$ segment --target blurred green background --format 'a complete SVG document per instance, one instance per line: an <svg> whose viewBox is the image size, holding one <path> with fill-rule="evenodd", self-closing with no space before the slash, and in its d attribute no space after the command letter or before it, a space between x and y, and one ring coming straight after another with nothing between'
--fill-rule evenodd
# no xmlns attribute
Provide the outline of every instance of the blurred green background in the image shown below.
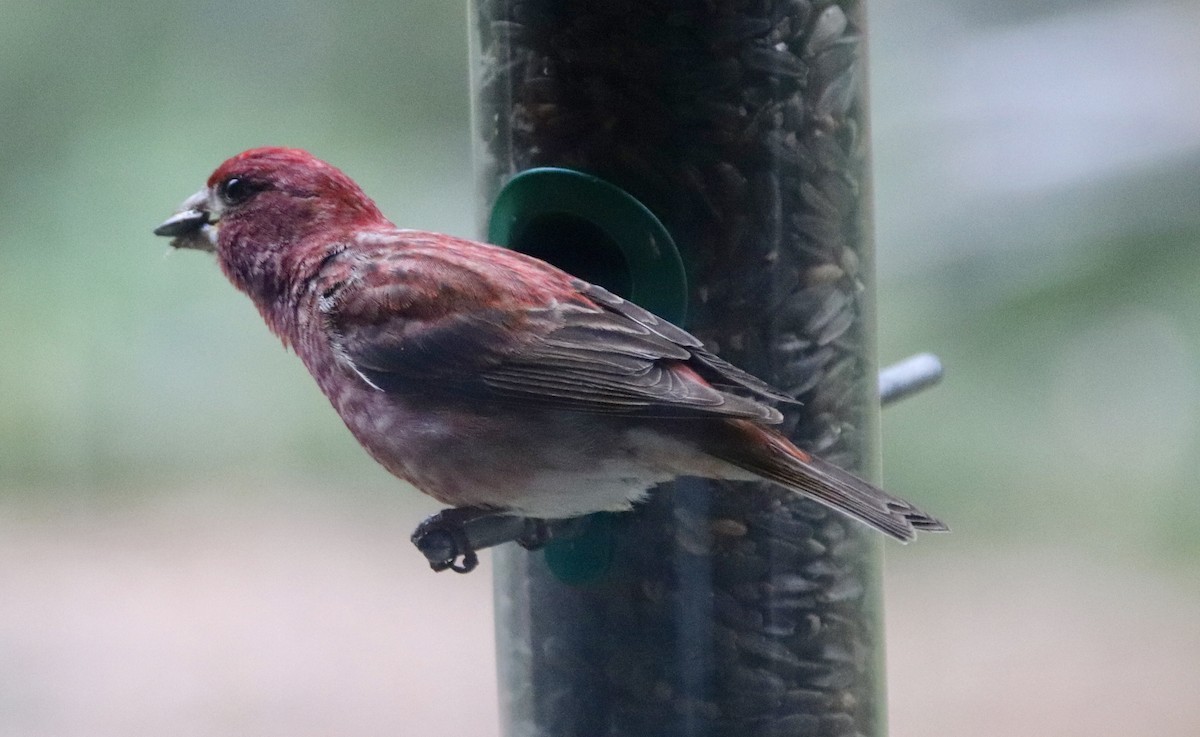
<svg viewBox="0 0 1200 737"><path fill-rule="evenodd" d="M438 728L496 734L487 574L450 578L425 572L406 535L435 505L392 480L357 447L297 361L283 350L205 255L173 253L149 232L227 156L257 144L302 146L345 169L399 225L475 236L465 12L462 2L363 3L339 8L304 0L259 7L230 2L82 4L7 2L0 13L0 516L0 735L401 733ZM883 446L886 485L950 522L955 534L887 551L893 734L1195 734L1200 708L1183 696L1200 691L1200 631L1191 615L1200 601L1200 135L1200 4L1186 0L1155 2L871 0L872 68L881 363L924 349L941 355L948 373L941 388L885 412Z"/></svg>

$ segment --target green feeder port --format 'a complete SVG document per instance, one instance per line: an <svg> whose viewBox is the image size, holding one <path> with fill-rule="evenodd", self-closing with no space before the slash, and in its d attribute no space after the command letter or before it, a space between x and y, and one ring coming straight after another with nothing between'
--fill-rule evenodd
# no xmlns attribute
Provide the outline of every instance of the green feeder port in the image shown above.
<svg viewBox="0 0 1200 737"><path fill-rule="evenodd" d="M520 172L510 180L497 196L488 224L488 241L541 259L627 299L678 325L686 318L687 284L683 261L668 231L652 212L629 193L597 177L565 168L541 167ZM617 515L599 513L582 520L576 533L567 539L551 541L544 549L546 566L558 579L567 584L582 584L602 577L612 562Z"/></svg>
<svg viewBox="0 0 1200 737"><path fill-rule="evenodd" d="M488 226L488 241L543 259L580 278L599 285L678 325L686 318L687 282L683 262L670 234L654 214L630 194L598 177L565 168L542 167L524 171L512 178L500 192L494 204Z"/></svg>

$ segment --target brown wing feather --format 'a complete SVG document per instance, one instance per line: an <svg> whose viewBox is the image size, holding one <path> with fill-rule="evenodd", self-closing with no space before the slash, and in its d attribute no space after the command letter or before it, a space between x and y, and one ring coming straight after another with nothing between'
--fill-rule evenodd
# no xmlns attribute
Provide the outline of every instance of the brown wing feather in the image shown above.
<svg viewBox="0 0 1200 737"><path fill-rule="evenodd" d="M905 543L914 539L917 530L944 531L948 529L942 522L926 514L909 503L828 462L801 451L783 436L773 430L742 421L730 420L720 424L720 429L713 428L698 440L708 452L752 473L797 491L823 504L853 517Z"/></svg>
<svg viewBox="0 0 1200 737"><path fill-rule="evenodd" d="M573 278L546 264L506 250L465 241L414 244L411 232L397 231L397 241L370 255L353 254L357 267L326 299L326 310L336 349L370 382L384 391L430 394L438 391L489 400L578 411L663 417L705 415L743 418L775 424L782 416L763 401L791 401L787 397L708 352L694 336L600 288Z"/></svg>

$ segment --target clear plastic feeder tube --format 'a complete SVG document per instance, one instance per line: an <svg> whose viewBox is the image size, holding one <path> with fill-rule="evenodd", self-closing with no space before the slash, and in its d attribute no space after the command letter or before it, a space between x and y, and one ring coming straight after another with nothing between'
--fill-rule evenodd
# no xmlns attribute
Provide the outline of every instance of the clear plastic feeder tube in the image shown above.
<svg viewBox="0 0 1200 737"><path fill-rule="evenodd" d="M850 0L472 0L470 13L477 169L485 216L508 180L535 167L561 167L597 177L636 198L669 230L686 272L686 327L724 357L798 398L802 404L787 408L785 429L800 446L867 477L875 476L877 418L863 4ZM503 726L508 737L842 735L884 735L877 536L856 522L769 484L739 484L687 479L660 488L636 512L598 517L576 545L534 554L512 546L496 552L496 608ZM593 251L605 274L624 263L568 216L558 241L550 219L538 255L557 260L544 243L561 243L561 263L586 272ZM615 289L644 277L632 272L614 279Z"/></svg>

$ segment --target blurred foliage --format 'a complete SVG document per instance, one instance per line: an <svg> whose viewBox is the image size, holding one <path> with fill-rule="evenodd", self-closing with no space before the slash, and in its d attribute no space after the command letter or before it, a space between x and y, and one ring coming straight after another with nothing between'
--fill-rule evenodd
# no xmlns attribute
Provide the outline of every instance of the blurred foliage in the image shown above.
<svg viewBox="0 0 1200 737"><path fill-rule="evenodd" d="M874 1L872 50L880 265L880 358L884 363L920 349L938 352L949 369L943 387L885 413L884 452L888 485L945 518L961 533L943 546L1061 540L1116 554L1200 557L1197 436L1200 425L1200 214L1200 139L1187 116L1200 96L1200 57L1173 29L1195 28L1189 4L962 3ZM465 13L461 3L366 3L336 6L303 0L261 7L231 2L78 4L7 2L0 35L0 320L5 340L0 369L0 494L148 494L207 481L248 486L272 478L383 489L398 485L358 449L299 365L272 340L251 309L202 254L172 254L149 232L227 156L255 144L303 146L346 169L401 225L473 234ZM1072 54L1129 50L1119 63L1092 70Z"/></svg>

